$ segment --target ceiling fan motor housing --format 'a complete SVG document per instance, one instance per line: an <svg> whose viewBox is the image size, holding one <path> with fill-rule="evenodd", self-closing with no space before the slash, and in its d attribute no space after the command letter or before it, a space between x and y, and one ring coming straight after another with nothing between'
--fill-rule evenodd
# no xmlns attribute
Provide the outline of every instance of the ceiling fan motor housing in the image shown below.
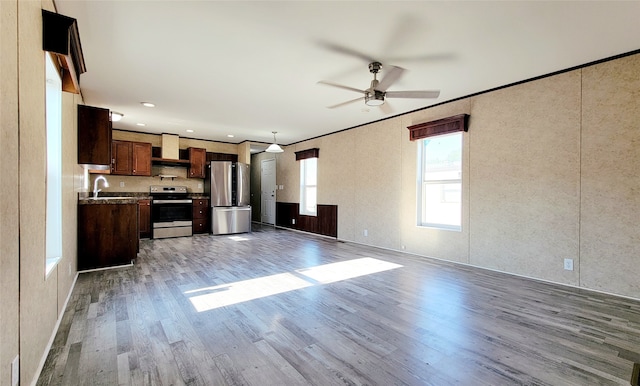
<svg viewBox="0 0 640 386"><path fill-rule="evenodd" d="M381 68L382 68L382 64L379 62L373 62L369 64L369 68L370 72L374 74L378 73Z"/></svg>

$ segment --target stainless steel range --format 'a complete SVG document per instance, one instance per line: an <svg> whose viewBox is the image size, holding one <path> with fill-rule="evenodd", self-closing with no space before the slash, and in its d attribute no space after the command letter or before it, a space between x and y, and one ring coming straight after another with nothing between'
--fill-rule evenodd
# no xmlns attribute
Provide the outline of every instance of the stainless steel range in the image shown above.
<svg viewBox="0 0 640 386"><path fill-rule="evenodd" d="M187 186L169 186L153 185L149 187L152 198L151 212L152 224L152 238L162 238L188 236L192 236L192 226L193 206L192 199L188 198Z"/></svg>

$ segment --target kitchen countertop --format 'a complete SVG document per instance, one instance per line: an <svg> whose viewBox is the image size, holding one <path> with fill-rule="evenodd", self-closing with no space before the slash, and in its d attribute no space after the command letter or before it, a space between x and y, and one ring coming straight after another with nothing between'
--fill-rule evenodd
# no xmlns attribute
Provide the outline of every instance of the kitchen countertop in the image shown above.
<svg viewBox="0 0 640 386"><path fill-rule="evenodd" d="M78 203L80 205L85 205L106 204L137 204L138 200L136 197L129 197L117 196L109 197L103 196L95 199L91 197L79 198Z"/></svg>
<svg viewBox="0 0 640 386"><path fill-rule="evenodd" d="M148 193L142 192L100 192L97 199L94 199L91 192L85 192L83 193L78 193L78 201L79 205L104 204L135 204L139 200L151 200L152 198ZM209 197L200 193L189 193L187 197L195 200L198 199L209 199Z"/></svg>

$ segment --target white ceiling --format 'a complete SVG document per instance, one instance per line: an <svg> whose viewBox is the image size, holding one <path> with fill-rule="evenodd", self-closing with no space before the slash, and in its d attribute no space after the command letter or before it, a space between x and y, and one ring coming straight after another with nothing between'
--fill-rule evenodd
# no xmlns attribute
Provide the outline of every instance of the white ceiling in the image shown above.
<svg viewBox="0 0 640 386"><path fill-rule="evenodd" d="M174 133L181 136L238 143L246 140L272 142L272 131L277 131L278 143L289 144L508 84L639 49L640 23L640 1L512 1L508 2L460 1L355 1L351 2L321 1L79 1L55 0L58 12L77 19L87 70L81 77L82 93L86 104L107 108L124 114L123 120L114 124L115 128L154 133ZM441 90L440 97L434 100L394 99L387 102L394 112L387 116L377 107L368 107L361 101L334 110L325 107L359 97L358 93L316 84L320 79L360 89L368 88L371 78L366 59L335 50L331 46L379 60L385 65L396 65L408 70L389 90ZM143 108L141 101L155 102L156 108Z"/></svg>

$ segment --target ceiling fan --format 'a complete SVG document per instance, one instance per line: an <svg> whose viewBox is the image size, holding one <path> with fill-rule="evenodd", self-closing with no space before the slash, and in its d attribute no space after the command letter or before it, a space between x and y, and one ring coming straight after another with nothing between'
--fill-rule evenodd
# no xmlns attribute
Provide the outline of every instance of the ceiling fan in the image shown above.
<svg viewBox="0 0 640 386"><path fill-rule="evenodd" d="M365 94L358 98L327 107L331 109L344 106L364 99L366 105L371 106L379 106L387 113L391 112L389 106L385 104L385 98L411 98L428 99L437 98L441 92L436 90L426 91L387 91L389 87L399 79L405 70L401 67L391 66L383 78L379 81L376 76L382 67L381 62L373 61L368 65L369 71L374 75L369 88L363 90L330 82L326 81L320 81L317 83Z"/></svg>

